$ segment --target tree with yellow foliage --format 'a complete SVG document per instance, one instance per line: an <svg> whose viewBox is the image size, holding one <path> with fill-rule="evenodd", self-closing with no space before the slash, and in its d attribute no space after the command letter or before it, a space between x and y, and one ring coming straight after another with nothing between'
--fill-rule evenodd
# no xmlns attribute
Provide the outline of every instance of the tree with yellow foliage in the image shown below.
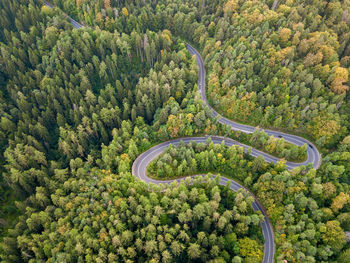
<svg viewBox="0 0 350 263"><path fill-rule="evenodd" d="M349 90L349 86L345 85L344 86L344 82L347 82L349 74L348 69L341 67L337 67L334 74L334 78L331 84L331 90L338 94L345 92L348 90Z"/></svg>
<svg viewBox="0 0 350 263"><path fill-rule="evenodd" d="M333 221L328 221L326 224L326 230L324 234L322 236L323 241L327 244L331 246L334 250L338 251L342 249L346 241L344 230L340 227L340 223L336 220L331 220Z"/></svg>
<svg viewBox="0 0 350 263"><path fill-rule="evenodd" d="M122 14L126 17L130 16L129 15L129 12L127 8L125 7L123 7L122 10Z"/></svg>
<svg viewBox="0 0 350 263"><path fill-rule="evenodd" d="M341 129L341 127L338 120L334 119L331 114L327 114L322 116L319 115L313 118L313 122L312 126L309 127L309 130L316 139L320 139L321 137L325 137L325 142L328 143L332 137L333 136L337 134Z"/></svg>
<svg viewBox="0 0 350 263"><path fill-rule="evenodd" d="M235 10L237 10L239 5L238 4L236 0L230 0L224 5L223 10L225 14L226 15L230 17L232 16L233 12L235 12Z"/></svg>
<svg viewBox="0 0 350 263"><path fill-rule="evenodd" d="M289 40L292 32L291 31L289 28L282 28L279 33L279 37L280 43L282 46L285 46Z"/></svg>
<svg viewBox="0 0 350 263"><path fill-rule="evenodd" d="M241 255L245 257L246 258L246 262L261 262L263 258L263 256L262 245L258 244L258 242L247 237L244 238L239 240L239 244L240 250Z"/></svg>
<svg viewBox="0 0 350 263"><path fill-rule="evenodd" d="M161 35L164 40L164 42L163 42L167 48L170 47L173 42L172 39L172 35L170 31L166 29L164 30L163 30Z"/></svg>
<svg viewBox="0 0 350 263"><path fill-rule="evenodd" d="M53 9L45 5L43 5L41 9L41 13L45 15L52 16L54 15L54 13Z"/></svg>
<svg viewBox="0 0 350 263"><path fill-rule="evenodd" d="M331 206L332 210L336 213L340 210L346 205L350 205L350 195L346 193L341 192L339 195L334 198Z"/></svg>

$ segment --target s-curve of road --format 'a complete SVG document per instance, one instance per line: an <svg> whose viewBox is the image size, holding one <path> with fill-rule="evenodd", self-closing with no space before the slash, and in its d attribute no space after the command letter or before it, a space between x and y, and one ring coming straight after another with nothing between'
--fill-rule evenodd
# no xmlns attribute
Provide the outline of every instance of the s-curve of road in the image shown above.
<svg viewBox="0 0 350 263"><path fill-rule="evenodd" d="M148 164L163 152L167 148L171 145L177 146L181 140L186 144L191 142L204 143L210 137L214 144L220 144L224 142L226 146L237 145L243 147L246 152L250 147L229 138L217 136L204 136L206 137L196 137L180 138L158 144L140 155L134 162L132 168L132 174L139 179L148 183L160 184L169 183L175 180L156 180L148 177L146 172ZM275 246L273 228L271 223L263 207L257 199L246 189L241 185L235 181L224 177L220 177L219 185L224 185L228 182L230 182L230 187L233 191L237 191L240 189L245 189L254 198L253 207L254 211L260 211L264 215L264 219L261 224L263 236L265 240L264 247L264 254L263 263L270 263L274 262ZM203 102L209 107L214 118L218 116L219 123L230 125L231 129L241 131L247 133L254 133L255 127L240 124L219 116L219 115L209 104L206 97L205 83L206 75L203 61L198 51L187 43L187 48L191 54L196 56L197 64L199 68L198 77L198 89ZM283 138L287 141L298 146L307 145L307 161L300 163L286 162L286 166L290 170L296 167L309 164L310 162L316 170L320 166L321 157L317 149L312 143L301 137L271 130L265 130L267 134L274 137ZM260 151L253 148L250 154L255 157L262 155L266 161L275 163L280 160L280 159ZM181 181L179 179L175 181Z"/></svg>
<svg viewBox="0 0 350 263"><path fill-rule="evenodd" d="M170 183L174 181L181 181L181 179L169 180L156 180L148 177L146 172L148 164L163 152L167 148L171 145L177 146L181 140L186 144L192 142L201 143L205 143L209 137L210 137L214 144L220 144L224 142L226 146L239 145L236 141L228 138L215 136L204 136L205 137L188 137L176 139L169 141L164 142L155 146L138 156L134 162L132 168L132 174L141 180L147 183L162 184ZM254 198L252 205L254 211L260 211L264 215L264 219L261 224L262 232L265 240L264 247L264 254L263 263L270 263L274 262L274 257L275 249L273 228L263 206L259 202L250 192L241 185L235 181L224 177L220 177L219 184L225 186L230 181L230 188L235 192L241 189L247 190L248 194ZM249 149L246 145L244 149ZM204 176L202 175L196 175L199 176ZM212 177L215 178L215 175Z"/></svg>
<svg viewBox="0 0 350 263"><path fill-rule="evenodd" d="M205 136L203 137L196 137L180 138L161 143L155 146L138 156L134 162L132 168L132 174L141 180L147 183L162 184L170 183L174 181L179 181L182 179L166 180L157 180L147 177L147 168L148 164L163 152L167 148L171 145L177 146L181 140L186 144L192 142L205 143L209 137L215 145L224 142L226 146L237 145L243 147L246 152L249 147L229 138L216 136ZM273 228L271 223L263 207L257 199L246 189L241 185L235 181L224 177L220 177L219 185L225 185L230 181L230 187L233 191L237 191L242 188L255 199L252 204L254 211L260 211L264 215L264 219L261 224L262 232L265 240L264 247L264 254L263 263L274 263L274 258L275 248ZM209 104L206 97L205 83L206 75L203 59L197 50L187 43L187 48L191 54L196 56L197 64L199 68L198 77L198 89L204 103L210 108L213 117L218 117L219 123L229 125L232 129L247 133L253 133L256 127L240 124L220 116ZM301 137L280 132L271 130L264 130L268 135L284 139L288 142L301 146L307 144L307 160L302 163L297 163L287 162L286 165L289 170L299 166L306 165L311 163L316 170L321 164L321 156L316 147L309 141ZM266 161L276 163L279 159L263 152L257 150L253 148L250 154L255 157L262 155ZM71 24L77 29L81 28L84 26L68 16L67 16ZM55 6L44 0L44 4L51 8ZM217 177L214 174L213 178Z"/></svg>
<svg viewBox="0 0 350 263"><path fill-rule="evenodd" d="M246 125L235 122L228 119L220 116L209 104L206 96L205 84L206 73L203 60L201 56L197 50L191 46L192 45L187 44L187 48L192 55L196 55L197 64L199 68L198 77L198 89L201 96L203 102L208 106L212 113L213 117L219 117L218 122L222 124L229 125L233 131L234 130L240 131L246 133L252 133L255 131L256 127ZM297 136L277 131L271 130L266 129L265 131L269 136L273 136L277 138L284 138L285 141L289 142L298 146L303 146L305 143L307 146L307 159L304 163L299 163L287 162L286 164L288 169L291 170L296 167L309 164L311 163L315 169L319 168L321 161L321 156L319 152L315 146L310 142L304 138ZM258 154L264 157L266 161L275 163L280 160L265 153L261 152ZM257 155L251 154L255 157Z"/></svg>
<svg viewBox="0 0 350 263"><path fill-rule="evenodd" d="M249 147L229 138L215 136L206 136L204 137L198 137L180 138L165 142L155 146L142 154L134 161L132 168L132 174L139 179L148 183L160 184L169 183L175 180L169 180L165 181L161 180L157 180L147 177L147 172L146 174L148 164L163 152L167 148L171 145L178 145L181 140L186 144L191 142L204 143L210 137L214 144L220 144L224 142L226 146L238 145L242 147L247 151ZM303 163L298 163L286 162L286 165L289 170L299 166L311 163L316 170L319 167L321 158L317 148L310 142L303 138L296 136L270 130L264 130L271 136L282 138L291 143L301 146L307 143L307 160ZM253 207L254 211L260 211L264 216L263 222L261 223L262 231L265 240L264 247L264 254L263 263L270 263L274 262L274 258L275 248L273 228L271 223L263 207L253 195L247 191L254 198ZM196 56L197 64L199 68L198 77L198 89L203 102L209 107L214 118L219 115L209 104L206 97L205 83L206 75L203 61L198 51L187 43L187 48L191 54ZM254 133L255 127L240 124L219 116L218 121L223 124L231 126L231 129L241 131L247 133ZM262 155L266 161L275 163L280 160L280 159L260 151L253 148L250 154L255 157ZM221 176L219 184L224 185L229 181L230 183L230 188L234 191L245 188L233 180Z"/></svg>

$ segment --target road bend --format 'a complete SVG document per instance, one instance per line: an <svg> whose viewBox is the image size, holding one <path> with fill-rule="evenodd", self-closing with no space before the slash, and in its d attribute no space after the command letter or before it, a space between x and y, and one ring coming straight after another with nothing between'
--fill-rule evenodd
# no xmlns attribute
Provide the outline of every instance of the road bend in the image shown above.
<svg viewBox="0 0 350 263"><path fill-rule="evenodd" d="M163 152L167 148L171 145L177 146L181 140L186 144L191 142L204 143L210 137L214 144L220 144L224 142L226 146L237 145L243 147L246 152L250 147L246 145L229 138L217 136L203 136L205 137L195 137L181 138L164 142L155 146L138 156L134 162L132 168L132 174L141 180L147 183L162 184L168 184L174 181L179 181L182 179L164 180L157 180L147 177L147 168L148 164ZM263 263L274 263L275 246L273 228L264 208L252 193L247 189L234 180L223 177L220 177L219 185L225 185L230 181L230 187L233 191L237 191L243 189L255 199L252 205L254 211L259 211L264 215L264 219L261 224L262 232L265 240L264 247L264 254ZM206 95L206 73L203 60L199 52L189 44L186 44L188 50L191 54L196 56L197 64L199 68L198 75L198 90L205 105L209 107L213 116L218 118L219 123L229 125L231 129L247 133L253 133L256 128L252 126L241 124L220 116L209 104ZM315 169L319 168L321 161L321 156L316 147L309 141L301 137L277 131L267 129L265 131L268 135L284 139L289 142L298 146L307 145L307 161L300 163L286 162L287 169L291 170L296 167L309 164L311 163ZM266 162L277 163L280 159L253 148L250 153L253 157L263 156ZM67 15L71 24L77 29L81 28L84 26ZM54 9L54 5L44 0L44 5ZM192 178L205 175L191 176ZM211 178L217 178L214 174Z"/></svg>

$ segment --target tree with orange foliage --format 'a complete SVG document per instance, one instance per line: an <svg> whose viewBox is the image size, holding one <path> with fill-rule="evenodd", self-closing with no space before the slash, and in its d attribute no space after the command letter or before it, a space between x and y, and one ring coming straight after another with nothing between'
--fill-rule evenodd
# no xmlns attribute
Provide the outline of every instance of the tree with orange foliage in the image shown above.
<svg viewBox="0 0 350 263"><path fill-rule="evenodd" d="M105 9L107 9L111 7L110 4L110 0L104 0L104 5Z"/></svg>
<svg viewBox="0 0 350 263"><path fill-rule="evenodd" d="M76 0L76 4L78 8L81 6L82 2L82 0Z"/></svg>

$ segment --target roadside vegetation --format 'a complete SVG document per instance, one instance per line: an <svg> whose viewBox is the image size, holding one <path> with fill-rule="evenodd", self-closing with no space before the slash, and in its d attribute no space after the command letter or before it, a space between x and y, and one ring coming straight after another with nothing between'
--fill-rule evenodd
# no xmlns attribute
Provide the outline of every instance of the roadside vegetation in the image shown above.
<svg viewBox="0 0 350 263"><path fill-rule="evenodd" d="M213 182L173 185L164 190L137 181L131 175L131 165L140 153L161 142L177 137L208 135L226 136L288 160L301 161L305 160L305 146L297 147L257 131L251 135L231 131L213 119L197 94L197 64L186 49L185 41L193 43L201 50L207 71L207 95L212 106L225 116L255 126L289 130L297 134L308 134L322 151L322 165L317 171L307 166L288 171L283 160L276 165L265 163L262 157L254 159L244 154L240 148L217 145L184 145L169 149L152 164L149 172L160 178L183 176L197 172L217 172L237 178L262 202L273 224L276 238L276 262L347 262L350 248L346 235L350 230L350 197L349 76L350 58L349 1L261 1L119 0L52 0L57 9L49 9L39 0L0 0L0 181L1 201L0 223L1 231L0 258L2 262L33 262L40 261L73 262L109 262L141 259L168 262L198 261L261 262L263 241L258 223L261 217L251 210L250 201L243 193L233 193ZM76 31L59 9L90 26ZM195 218L195 211L205 208L201 218ZM188 210L192 221L183 221ZM191 201L191 193L197 191L198 195ZM179 207L172 209L171 205L180 203Z"/></svg>

